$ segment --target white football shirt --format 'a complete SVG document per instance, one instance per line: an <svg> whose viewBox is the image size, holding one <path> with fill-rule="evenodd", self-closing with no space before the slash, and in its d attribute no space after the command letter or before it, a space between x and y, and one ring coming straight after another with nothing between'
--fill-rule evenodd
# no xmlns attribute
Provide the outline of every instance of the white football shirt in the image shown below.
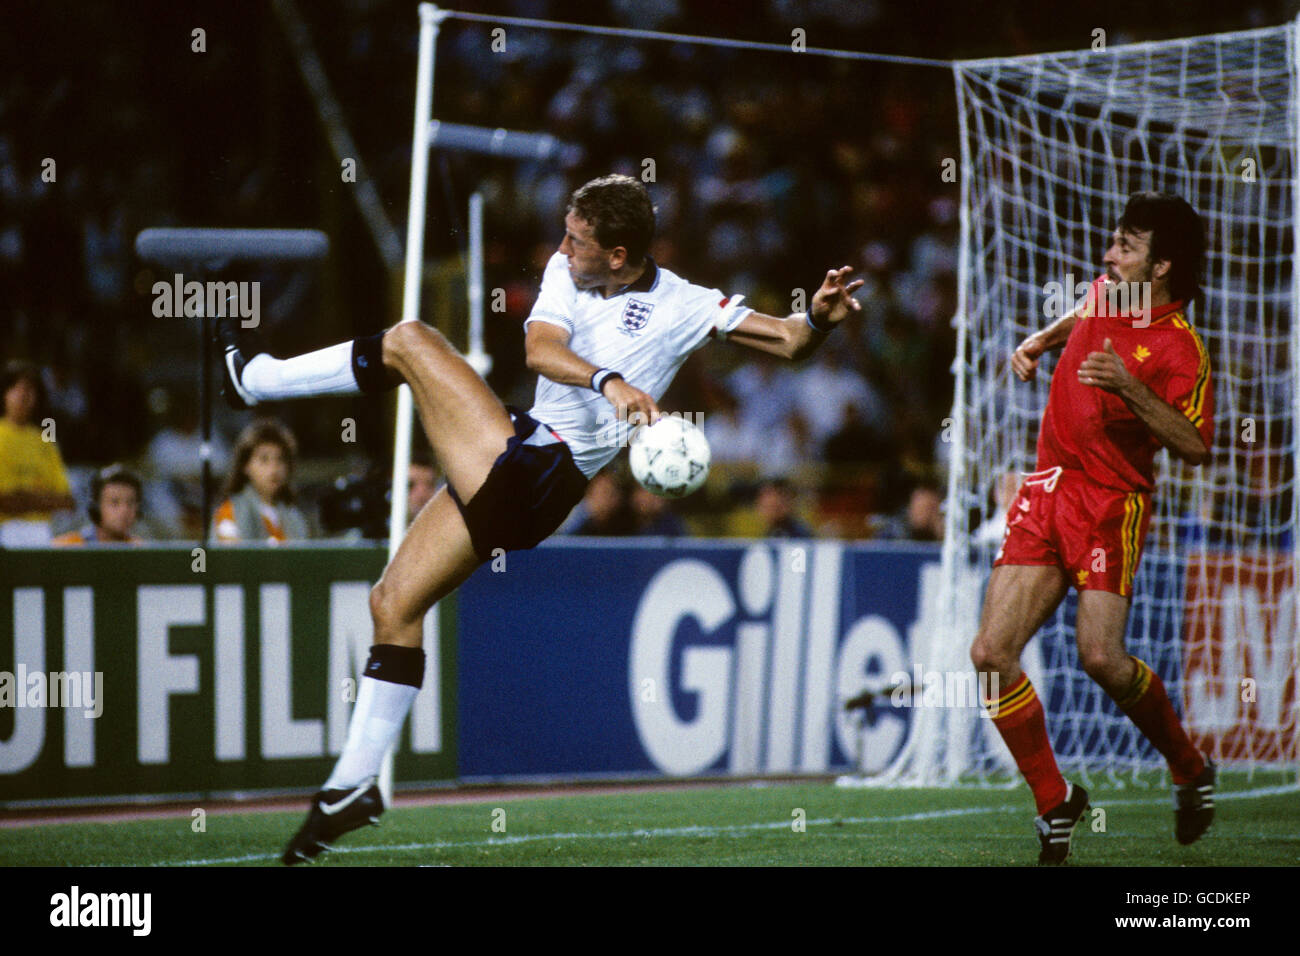
<svg viewBox="0 0 1300 956"><path fill-rule="evenodd" d="M754 310L742 306L743 295L729 296L691 283L648 260L641 278L607 299L601 290L578 290L569 272L566 256L558 252L548 261L539 296L523 328L536 320L557 325L570 332L568 347L577 355L599 367L618 371L628 383L652 396L657 403L688 356L712 338L727 334ZM611 402L588 387L563 385L539 375L534 404L528 415L550 427L568 444L578 467L589 479L618 454L630 431L627 422L618 420Z"/></svg>

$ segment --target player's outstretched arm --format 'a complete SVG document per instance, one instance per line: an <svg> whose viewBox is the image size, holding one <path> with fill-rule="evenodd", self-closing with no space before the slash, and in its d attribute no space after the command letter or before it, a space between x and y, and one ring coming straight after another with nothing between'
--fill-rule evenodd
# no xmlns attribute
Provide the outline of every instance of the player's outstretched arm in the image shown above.
<svg viewBox="0 0 1300 956"><path fill-rule="evenodd" d="M535 320L528 327L525 340L526 364L529 369L559 384L598 388L600 392L614 407L619 417L625 419L636 412L644 415L648 421L656 421L660 415L660 410L652 397L624 380L620 375L602 375L600 380L593 380L597 373L609 372L582 358L569 348L570 333L559 325Z"/></svg>
<svg viewBox="0 0 1300 956"><path fill-rule="evenodd" d="M821 286L814 295L810 313L799 313L781 318L755 312L748 315L727 336L729 341L791 360L799 360L814 352L840 322L861 310L861 304L851 296L863 285L863 280L846 281L853 268L845 266L828 272Z"/></svg>
<svg viewBox="0 0 1300 956"><path fill-rule="evenodd" d="M1064 346L1074 326L1081 316L1083 305L1067 315L1058 319L1049 326L1030 335L1019 345L1013 354L1011 362L1012 368L1021 381L1029 381L1035 378L1040 356L1046 352L1055 350Z"/></svg>
<svg viewBox="0 0 1300 956"><path fill-rule="evenodd" d="M1111 340L1107 338L1104 343L1104 350L1091 352L1080 366L1078 372L1079 381L1083 384L1101 388L1120 396L1132 412L1140 418L1158 441L1177 457L1194 466L1199 466L1209 459L1209 451L1196 427L1180 412L1157 395L1145 384L1128 372L1122 358L1114 350Z"/></svg>

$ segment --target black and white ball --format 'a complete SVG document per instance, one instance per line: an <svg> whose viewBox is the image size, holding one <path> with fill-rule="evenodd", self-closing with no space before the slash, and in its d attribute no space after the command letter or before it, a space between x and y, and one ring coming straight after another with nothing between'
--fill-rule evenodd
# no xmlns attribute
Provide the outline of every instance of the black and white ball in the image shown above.
<svg viewBox="0 0 1300 956"><path fill-rule="evenodd" d="M665 416L655 423L638 427L629 440L630 467L635 478L644 488L661 497L681 498L699 489L707 479L711 457L710 448L702 430L688 419L677 416Z"/></svg>

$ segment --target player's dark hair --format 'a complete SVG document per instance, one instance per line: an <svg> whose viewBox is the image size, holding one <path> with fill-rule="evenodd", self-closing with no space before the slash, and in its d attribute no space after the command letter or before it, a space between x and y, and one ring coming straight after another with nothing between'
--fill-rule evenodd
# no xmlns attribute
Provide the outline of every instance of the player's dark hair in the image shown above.
<svg viewBox="0 0 1300 956"><path fill-rule="evenodd" d="M250 481L245 470L257 447L264 444L274 444L281 448L286 460L287 470L287 479L276 500L282 503L293 503L295 497L292 486L292 479L298 451L296 440L288 428L274 420L266 419L253 422L240 433L235 446L233 462L222 492L223 496L230 497L242 491Z"/></svg>
<svg viewBox="0 0 1300 956"><path fill-rule="evenodd" d="M1149 261L1167 260L1171 262L1168 281L1172 300L1190 302L1200 297L1200 277L1205 251L1205 231L1200 215L1184 200L1177 195L1147 191L1135 193L1129 198L1119 223L1121 231L1151 232Z"/></svg>
<svg viewBox="0 0 1300 956"><path fill-rule="evenodd" d="M102 494L109 485L127 485L135 490L138 505L142 499L142 482L138 476L118 463L104 468L95 474L90 484L90 497L87 510L92 522L97 526L102 522Z"/></svg>
<svg viewBox="0 0 1300 956"><path fill-rule="evenodd" d="M653 239L655 230L655 210L644 184L634 178L625 175L613 174L589 181L573 193L566 211L573 213L593 226L596 240L603 248L610 249L621 246L626 249L629 263L638 264L642 261Z"/></svg>

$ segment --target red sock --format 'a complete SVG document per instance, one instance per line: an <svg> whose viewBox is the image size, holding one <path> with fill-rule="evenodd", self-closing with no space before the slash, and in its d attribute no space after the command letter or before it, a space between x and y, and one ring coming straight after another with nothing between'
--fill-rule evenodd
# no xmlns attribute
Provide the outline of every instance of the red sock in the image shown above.
<svg viewBox="0 0 1300 956"><path fill-rule="evenodd" d="M1066 799L1067 785L1057 766L1045 725L1045 712L1027 675L1022 674L1021 678L994 703L986 701L991 717L1032 791L1040 816Z"/></svg>
<svg viewBox="0 0 1300 956"><path fill-rule="evenodd" d="M1143 661L1133 656L1137 669L1132 683L1116 702L1145 736L1167 760L1175 784L1189 783L1201 773L1205 765L1204 758L1188 738L1168 697L1161 678Z"/></svg>

